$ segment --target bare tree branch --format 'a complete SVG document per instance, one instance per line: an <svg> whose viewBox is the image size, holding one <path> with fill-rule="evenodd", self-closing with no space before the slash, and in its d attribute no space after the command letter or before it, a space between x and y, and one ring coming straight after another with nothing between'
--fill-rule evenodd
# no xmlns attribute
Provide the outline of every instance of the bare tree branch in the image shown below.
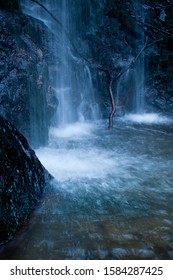
<svg viewBox="0 0 173 280"><path fill-rule="evenodd" d="M45 6L36 0L30 0L30 1L35 3L45 10L54 20L63 30L63 31L69 40L70 42L70 36L68 32L61 22L48 10Z"/></svg>
<svg viewBox="0 0 173 280"><path fill-rule="evenodd" d="M112 87L114 79L110 74L109 72L109 90L111 101L112 108L111 112L109 116L109 124L108 128L110 129L113 128L113 118L115 114L116 110L116 105L113 92Z"/></svg>
<svg viewBox="0 0 173 280"><path fill-rule="evenodd" d="M172 30L165 30L149 24L145 22L144 22L135 16L136 15L130 14L131 17L135 19L135 21L143 25L144 26L145 26L153 30L155 30L155 32L159 32L158 31L163 34L169 37L173 37L173 33L172 32L171 34Z"/></svg>
<svg viewBox="0 0 173 280"><path fill-rule="evenodd" d="M77 57L81 59L81 61L85 61L85 63L90 64L91 64L91 62L79 52L71 38L69 33L66 29L64 25L48 10L45 6L38 1L36 0L29 0L35 3L45 10L53 19L61 28L63 32L66 36L71 46L74 53L76 53Z"/></svg>
<svg viewBox="0 0 173 280"><path fill-rule="evenodd" d="M134 66L137 61L146 48L158 42L163 40L163 38L158 39L153 41L153 42L147 44L148 38L147 36L146 39L146 40L144 45L136 56L130 63L127 67L121 70L117 75L117 76L114 77L115 80L119 78L127 71ZM113 68L109 70L114 70L114 68Z"/></svg>
<svg viewBox="0 0 173 280"><path fill-rule="evenodd" d="M161 41L164 39L162 38L161 38L152 42L148 44L147 43L148 38L146 36L146 40L144 45L134 59L126 68L121 71L120 71L118 75L114 77L111 75L109 71L105 71L109 73L109 93L111 101L111 105L112 109L110 114L109 117L109 129L113 128L113 118L115 114L116 110L116 105L113 91L112 86L114 81L118 79L126 72L135 65L136 62L147 47L150 46L159 41Z"/></svg>

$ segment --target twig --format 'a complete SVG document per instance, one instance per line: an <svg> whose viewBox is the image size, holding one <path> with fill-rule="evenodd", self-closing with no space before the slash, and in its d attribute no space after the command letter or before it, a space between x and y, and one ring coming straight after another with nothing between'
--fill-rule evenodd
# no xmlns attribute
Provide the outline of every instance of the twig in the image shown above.
<svg viewBox="0 0 173 280"><path fill-rule="evenodd" d="M42 4L36 0L29 0L37 4L47 12L53 19L62 29L62 30L66 36L73 50L81 60L85 61L87 64L91 64L89 60L82 55L81 54L76 47L71 39L69 32L68 32L64 26L50 11Z"/></svg>
<svg viewBox="0 0 173 280"><path fill-rule="evenodd" d="M135 19L138 23L142 24L142 25L152 29L158 32L159 31L161 33L166 35L170 37L173 37L173 33L171 33L169 32L173 30L169 29L171 30L164 30L155 26L149 24L145 22L144 22L141 20L137 18L132 14L130 14L131 17Z"/></svg>

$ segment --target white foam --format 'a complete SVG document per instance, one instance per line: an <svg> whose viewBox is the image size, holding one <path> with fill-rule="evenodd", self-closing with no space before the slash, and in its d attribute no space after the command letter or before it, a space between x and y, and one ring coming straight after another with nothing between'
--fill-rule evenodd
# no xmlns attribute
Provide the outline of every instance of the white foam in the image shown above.
<svg viewBox="0 0 173 280"><path fill-rule="evenodd" d="M151 124L151 123L158 124L173 123L173 119L167 117L154 113L144 113L142 114L128 114L123 117L124 122L125 121L129 121L138 123L142 123Z"/></svg>
<svg viewBox="0 0 173 280"><path fill-rule="evenodd" d="M112 169L115 169L115 161L110 154L110 152L100 149L94 147L89 145L90 141L90 135L93 139L93 125L89 123L75 123L70 125L64 126L60 128L51 128L50 133L50 143L49 147L39 148L41 149L36 150L36 154L42 163L47 169L58 181L62 181L85 178L91 179L95 178L102 178L106 176L110 173ZM86 140L88 144L81 144L83 140ZM74 141L75 145L70 145L71 141Z"/></svg>
<svg viewBox="0 0 173 280"><path fill-rule="evenodd" d="M110 154L97 149L87 149L89 150L81 149L73 149L69 150L63 149L55 149L46 147L48 148L42 148L37 150L36 153L38 157L42 163L53 176L59 181L64 181L68 180L85 178L92 179L103 178L113 171L111 169L115 169L115 159L110 158Z"/></svg>
<svg viewBox="0 0 173 280"><path fill-rule="evenodd" d="M78 122L76 123L64 126L60 128L51 128L50 131L50 137L67 138L72 138L70 139L77 137L77 138L87 136L91 134L92 132L92 125L88 123L82 123Z"/></svg>

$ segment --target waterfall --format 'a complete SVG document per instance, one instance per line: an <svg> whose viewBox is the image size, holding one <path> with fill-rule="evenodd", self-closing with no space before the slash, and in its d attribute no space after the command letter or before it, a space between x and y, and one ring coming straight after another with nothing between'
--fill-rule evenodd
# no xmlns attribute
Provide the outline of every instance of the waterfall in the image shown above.
<svg viewBox="0 0 173 280"><path fill-rule="evenodd" d="M84 78L83 84L84 86L82 91L81 92L81 103L78 110L78 115L80 120L90 119L95 120L97 120L100 115L101 115L100 112L98 104L96 102L93 86L91 72L88 66L86 64L84 67L84 74L83 78Z"/></svg>
<svg viewBox="0 0 173 280"><path fill-rule="evenodd" d="M58 22L57 22L41 7L38 4L24 0L21 0L21 5L24 13L42 21L54 35L54 37L48 39L49 46L49 50L53 58L52 67L49 67L57 70L54 71L50 70L49 77L51 90L52 88L55 93L59 103L56 115L54 117L53 122L55 126L62 126L79 121L94 120L98 119L100 115L98 106L96 103L91 73L89 68L81 59L75 51L80 49L79 53L83 52L89 55L86 45L83 43L82 38L86 31L86 27L82 18L83 5L82 1L76 2L72 0L61 0L57 1L51 0L52 1L45 0L41 2L55 17Z"/></svg>
<svg viewBox="0 0 173 280"><path fill-rule="evenodd" d="M144 113L145 103L144 101L145 95L145 54L146 53L142 52L136 64L136 67L134 71L134 76L135 82L134 89L135 93L134 102L134 109L135 113L140 114ZM140 17L142 22L145 22L145 14L143 8L143 0L135 0L136 5L140 4L139 5L139 11L138 9L139 14L138 16ZM141 49L145 44L145 35L143 30L141 33Z"/></svg>
<svg viewBox="0 0 173 280"><path fill-rule="evenodd" d="M144 111L144 96L145 92L144 85L144 56L143 54L139 61L135 70L135 99L134 101L135 113L143 113Z"/></svg>
<svg viewBox="0 0 173 280"><path fill-rule="evenodd" d="M145 73L146 69L145 64L145 50L143 50L146 43L146 38L145 33L143 29L140 25L136 27L136 22L134 22L133 30L137 30L138 29L139 36L137 45L133 44L133 59L128 62L130 64L134 60L135 61L133 69L130 69L123 74L120 78L117 83L117 94L116 98L117 106L123 108L118 111L123 115L125 110L127 114L143 114L146 112L145 95ZM141 22L145 22L145 14L143 4L144 0L133 0L133 10L137 13L136 16Z"/></svg>

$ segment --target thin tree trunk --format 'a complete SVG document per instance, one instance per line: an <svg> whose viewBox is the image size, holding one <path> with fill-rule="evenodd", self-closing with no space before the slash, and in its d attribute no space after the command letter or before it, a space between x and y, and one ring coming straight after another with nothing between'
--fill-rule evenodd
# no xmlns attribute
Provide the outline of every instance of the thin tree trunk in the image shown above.
<svg viewBox="0 0 173 280"><path fill-rule="evenodd" d="M109 87L109 92L111 100L111 106L112 108L111 112L109 116L109 124L108 128L111 129L113 128L113 118L115 114L116 110L116 105L113 92L112 88L113 82L114 80L112 76L110 76Z"/></svg>

